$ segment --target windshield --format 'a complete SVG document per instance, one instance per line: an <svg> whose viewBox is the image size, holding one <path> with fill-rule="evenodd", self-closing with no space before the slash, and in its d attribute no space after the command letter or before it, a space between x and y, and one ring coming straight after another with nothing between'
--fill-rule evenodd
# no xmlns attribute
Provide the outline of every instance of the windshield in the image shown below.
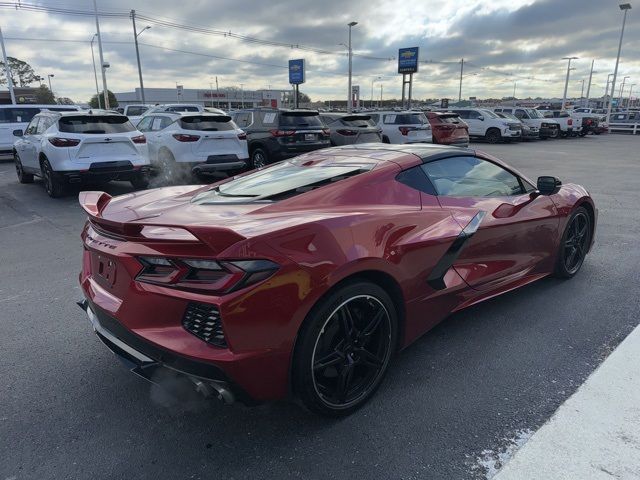
<svg viewBox="0 0 640 480"><path fill-rule="evenodd" d="M490 110L486 110L482 109L484 110L480 110L480 114L481 113L484 115L489 117L490 118L500 118L497 114Z"/></svg>
<svg viewBox="0 0 640 480"><path fill-rule="evenodd" d="M545 117L539 110L533 109L526 109L527 112L531 118L545 118Z"/></svg>
<svg viewBox="0 0 640 480"><path fill-rule="evenodd" d="M512 121L520 122L520 119L519 119L515 116L512 114L503 112L502 115L505 119L514 120Z"/></svg>
<svg viewBox="0 0 640 480"><path fill-rule="evenodd" d="M60 118L59 123L60 132L83 134L101 134L122 133L135 131L135 127L130 122L127 117L118 115L111 116L103 115L84 115L82 116L67 116Z"/></svg>
<svg viewBox="0 0 640 480"><path fill-rule="evenodd" d="M295 113L281 113L279 123L280 127L305 127L307 126L322 127L323 125L319 115L316 113L301 114Z"/></svg>
<svg viewBox="0 0 640 480"><path fill-rule="evenodd" d="M421 113L400 113L396 114L388 114L384 115L384 124L407 125L421 125L429 122L428 121L425 115Z"/></svg>
<svg viewBox="0 0 640 480"><path fill-rule="evenodd" d="M272 200L285 198L309 191L324 185L338 181L357 174L365 172L372 168L373 164L333 164L310 166L303 166L294 161L285 161L273 166L227 182L213 189L198 195L191 201L195 203L212 203L245 202L249 200Z"/></svg>

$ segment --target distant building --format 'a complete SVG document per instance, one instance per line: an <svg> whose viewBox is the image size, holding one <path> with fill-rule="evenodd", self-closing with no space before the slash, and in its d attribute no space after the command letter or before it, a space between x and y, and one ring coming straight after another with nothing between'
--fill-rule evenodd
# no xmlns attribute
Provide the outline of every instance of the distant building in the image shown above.
<svg viewBox="0 0 640 480"><path fill-rule="evenodd" d="M167 88L144 88L146 104L189 103L193 103L211 107L217 107L227 110L263 106L275 108L281 108L286 90L258 90L254 91L246 90L187 89ZM114 93L119 105L138 104L142 102L141 90L137 88L132 92Z"/></svg>

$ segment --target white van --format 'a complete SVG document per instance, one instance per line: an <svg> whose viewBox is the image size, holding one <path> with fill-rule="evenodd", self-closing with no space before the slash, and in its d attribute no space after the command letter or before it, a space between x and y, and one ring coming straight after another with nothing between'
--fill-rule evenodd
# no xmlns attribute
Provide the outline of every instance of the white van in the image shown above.
<svg viewBox="0 0 640 480"><path fill-rule="evenodd" d="M25 130L27 126L34 116L43 110L58 111L78 111L83 109L75 105L60 105L54 104L50 105L34 104L22 104L18 105L9 104L5 105L0 105L0 158L13 157L13 145L15 138L13 135L13 130Z"/></svg>

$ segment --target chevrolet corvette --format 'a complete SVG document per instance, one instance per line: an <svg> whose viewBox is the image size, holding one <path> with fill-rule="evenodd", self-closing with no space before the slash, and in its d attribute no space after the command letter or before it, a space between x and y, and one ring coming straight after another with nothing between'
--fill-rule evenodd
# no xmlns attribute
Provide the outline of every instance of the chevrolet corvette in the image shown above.
<svg viewBox="0 0 640 480"><path fill-rule="evenodd" d="M99 338L137 374L155 383L168 371L204 394L215 396L227 403L238 400L249 404L293 397L313 412L330 416L345 416L363 405L380 386L392 356L456 311L550 275L567 279L578 273L593 243L598 211L585 188L544 175L535 182L494 157L471 149L436 145L361 144L316 151L210 185L165 187L113 197L103 192L82 192L79 200L88 217L82 235L84 250L79 281L85 298L80 302Z"/></svg>

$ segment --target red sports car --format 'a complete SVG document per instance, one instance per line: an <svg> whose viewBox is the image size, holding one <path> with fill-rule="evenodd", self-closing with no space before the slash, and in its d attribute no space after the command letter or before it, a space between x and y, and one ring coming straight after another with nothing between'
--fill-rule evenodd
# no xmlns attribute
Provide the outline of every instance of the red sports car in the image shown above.
<svg viewBox="0 0 640 480"><path fill-rule="evenodd" d="M585 188L574 184L563 184L553 177L539 177L536 184L490 155L464 148L433 145L363 144L317 151L208 186L177 186L138 192L113 198L102 192L82 192L79 200L89 217L82 233L84 252L80 282L85 298L82 302L98 336L138 374L153 381L168 372L225 401L263 402L297 395L310 410L327 415L346 415L365 403L380 384L393 354L411 343L451 313L552 274L566 278L577 274L592 244L598 211Z"/></svg>

